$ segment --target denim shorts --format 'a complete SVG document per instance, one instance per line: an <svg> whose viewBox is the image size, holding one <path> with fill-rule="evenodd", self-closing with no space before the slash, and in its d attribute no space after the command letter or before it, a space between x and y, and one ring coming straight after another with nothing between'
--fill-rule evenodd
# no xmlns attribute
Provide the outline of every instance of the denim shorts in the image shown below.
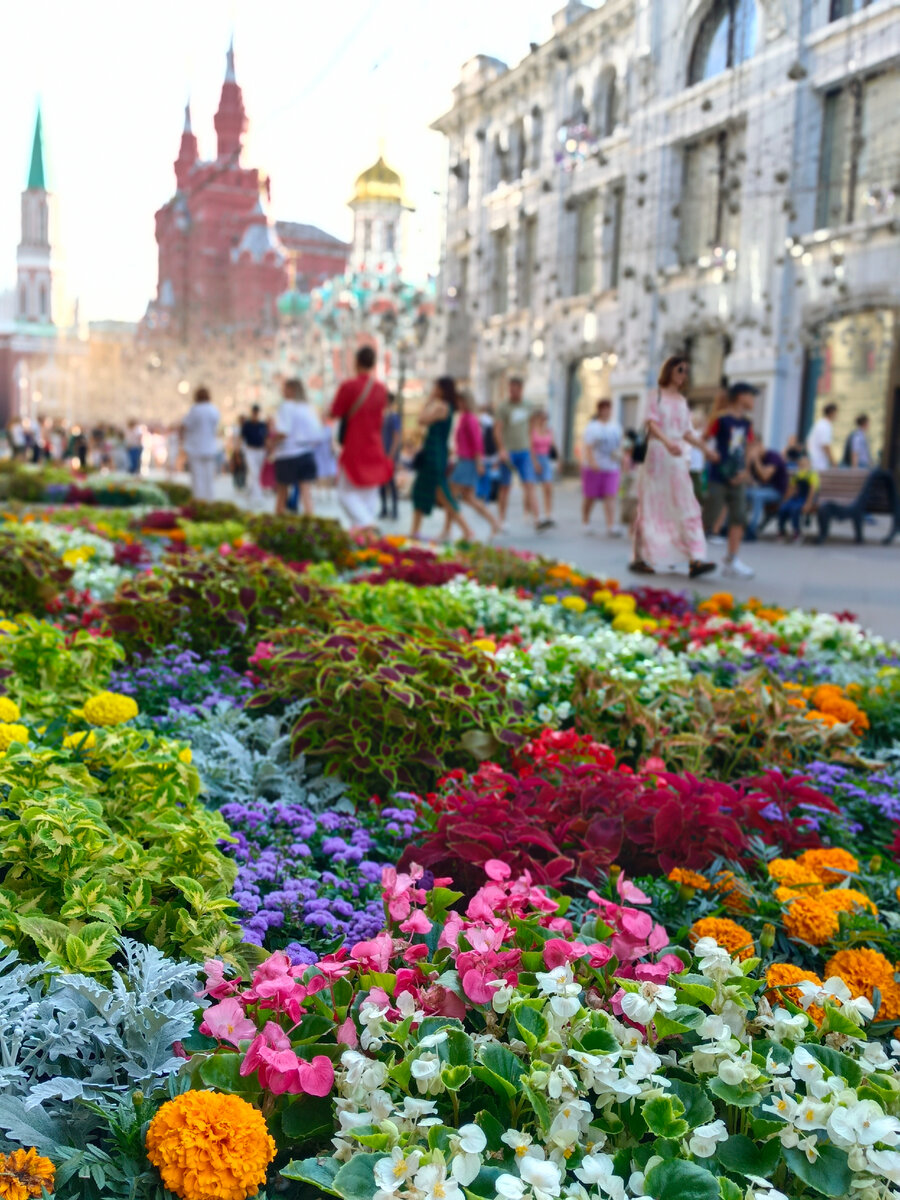
<svg viewBox="0 0 900 1200"><path fill-rule="evenodd" d="M536 476L536 481L543 484L553 482L553 464L549 454L537 454L538 470Z"/></svg>
<svg viewBox="0 0 900 1200"><path fill-rule="evenodd" d="M535 473L530 450L509 451L510 466L505 463L500 463L500 484L505 487L510 485L512 481L512 467L517 472L523 483L535 483Z"/></svg>
<svg viewBox="0 0 900 1200"><path fill-rule="evenodd" d="M477 460L461 458L456 463L451 476L451 483L463 488L475 488L478 484Z"/></svg>

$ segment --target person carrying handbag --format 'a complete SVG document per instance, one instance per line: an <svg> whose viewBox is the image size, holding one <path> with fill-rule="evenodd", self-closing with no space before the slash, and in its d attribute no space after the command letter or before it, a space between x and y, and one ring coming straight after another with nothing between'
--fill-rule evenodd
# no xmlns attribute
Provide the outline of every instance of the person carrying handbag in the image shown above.
<svg viewBox="0 0 900 1200"><path fill-rule="evenodd" d="M382 441L383 416L387 401L387 390L375 377L376 356L373 347L363 346L356 353L356 377L341 384L331 406L330 417L339 422L338 439L341 444L338 480L338 498L350 521L351 533L375 528L379 501L379 490L393 475L393 464L384 451Z"/></svg>

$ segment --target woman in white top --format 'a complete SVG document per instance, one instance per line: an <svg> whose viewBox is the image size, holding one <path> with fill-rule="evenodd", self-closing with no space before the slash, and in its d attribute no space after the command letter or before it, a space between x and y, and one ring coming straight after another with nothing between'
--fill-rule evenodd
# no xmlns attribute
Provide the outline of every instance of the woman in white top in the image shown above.
<svg viewBox="0 0 900 1200"><path fill-rule="evenodd" d="M181 427L182 442L188 461L193 496L195 500L213 501L218 447L217 433L220 420L220 413L211 402L209 390L200 386L195 393L194 402Z"/></svg>
<svg viewBox="0 0 900 1200"><path fill-rule="evenodd" d="M317 477L315 450L322 440L323 432L318 414L308 401L300 379L286 379L282 389L283 400L275 419L273 432L270 436L276 481L276 515L282 515L286 512L288 492L292 486L298 486L303 515L312 516L314 511L312 485Z"/></svg>
<svg viewBox="0 0 900 1200"><path fill-rule="evenodd" d="M616 502L619 489L621 452L623 436L621 427L612 417L612 407L610 399L604 398L598 401L594 416L585 428L582 438L583 459L582 464L582 516L585 530L589 531L590 514L596 500L600 499L605 513L607 535L615 537L621 536L622 531L616 522Z"/></svg>

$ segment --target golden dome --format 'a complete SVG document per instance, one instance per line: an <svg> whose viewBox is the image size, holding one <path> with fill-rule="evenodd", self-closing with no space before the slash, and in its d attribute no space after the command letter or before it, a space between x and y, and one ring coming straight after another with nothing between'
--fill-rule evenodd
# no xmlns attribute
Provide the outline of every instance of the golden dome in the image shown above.
<svg viewBox="0 0 900 1200"><path fill-rule="evenodd" d="M403 190L401 176L386 164L384 158L380 155L377 162L358 176L355 185L352 203L371 200L384 200L402 203Z"/></svg>

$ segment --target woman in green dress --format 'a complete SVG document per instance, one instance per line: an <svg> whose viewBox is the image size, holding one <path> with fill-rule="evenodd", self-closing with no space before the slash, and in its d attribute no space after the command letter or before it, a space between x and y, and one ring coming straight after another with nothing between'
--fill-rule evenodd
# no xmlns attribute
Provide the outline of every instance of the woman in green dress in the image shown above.
<svg viewBox="0 0 900 1200"><path fill-rule="evenodd" d="M458 401L455 381L450 377L441 377L435 382L431 395L417 421L427 432L417 459L416 475L412 490L414 510L411 533L413 539L419 538L422 519L431 513L436 502L444 509L448 524L455 522L459 525L463 538L473 541L473 535L448 485L449 437Z"/></svg>

